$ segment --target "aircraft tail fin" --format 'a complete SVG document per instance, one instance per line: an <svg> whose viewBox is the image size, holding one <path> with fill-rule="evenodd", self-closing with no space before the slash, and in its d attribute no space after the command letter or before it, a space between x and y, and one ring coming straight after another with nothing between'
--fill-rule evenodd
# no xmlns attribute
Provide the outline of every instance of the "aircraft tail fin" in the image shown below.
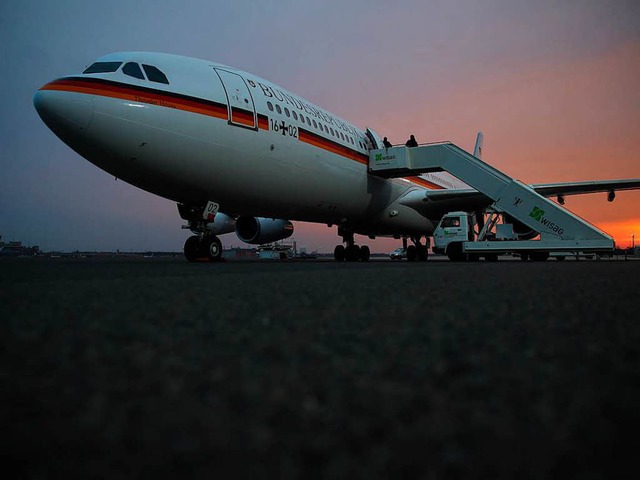
<svg viewBox="0 0 640 480"><path fill-rule="evenodd" d="M480 130L477 135L476 141L473 154L476 157L481 159L482 158L483 138L483 134Z"/></svg>

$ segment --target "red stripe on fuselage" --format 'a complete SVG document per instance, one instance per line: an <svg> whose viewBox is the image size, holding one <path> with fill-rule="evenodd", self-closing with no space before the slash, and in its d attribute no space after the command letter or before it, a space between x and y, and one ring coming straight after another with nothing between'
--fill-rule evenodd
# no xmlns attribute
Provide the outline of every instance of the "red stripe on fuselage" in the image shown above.
<svg viewBox="0 0 640 480"><path fill-rule="evenodd" d="M227 105L220 103L180 94L106 80L90 78L69 78L52 81L44 86L40 90L54 90L96 95L127 100L142 103L176 109L227 120L229 119ZM243 124L253 124L253 112L233 108L234 120L240 118ZM268 127L267 122L259 122L260 128Z"/></svg>
<svg viewBox="0 0 640 480"><path fill-rule="evenodd" d="M350 148L306 130L299 128L299 140L303 142L323 149L332 153L337 154L364 165L368 165L368 155L356 151Z"/></svg>

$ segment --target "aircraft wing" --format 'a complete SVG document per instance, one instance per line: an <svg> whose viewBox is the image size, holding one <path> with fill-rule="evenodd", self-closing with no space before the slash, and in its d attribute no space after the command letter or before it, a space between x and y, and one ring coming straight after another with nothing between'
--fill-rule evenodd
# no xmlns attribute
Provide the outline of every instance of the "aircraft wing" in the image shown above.
<svg viewBox="0 0 640 480"><path fill-rule="evenodd" d="M472 188L464 189L428 190L412 190L399 199L400 203L416 210L429 218L435 218L441 216L450 211L460 210L465 211L474 211L485 208L493 203L488 197ZM635 190L640 189L640 179L625 179L621 180L611 180L576 182L567 182L529 185L537 192L545 197L573 195L603 192L613 192L621 190Z"/></svg>
<svg viewBox="0 0 640 480"><path fill-rule="evenodd" d="M607 180L597 181L575 182L569 182L546 184L532 184L531 186L538 193L546 197L556 195L571 195L612 191L640 189L640 179L626 179L624 180Z"/></svg>

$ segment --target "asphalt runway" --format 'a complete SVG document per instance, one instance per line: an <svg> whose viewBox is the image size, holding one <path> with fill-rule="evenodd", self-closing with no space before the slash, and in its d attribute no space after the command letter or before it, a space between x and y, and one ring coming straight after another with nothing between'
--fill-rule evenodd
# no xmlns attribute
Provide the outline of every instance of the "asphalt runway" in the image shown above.
<svg viewBox="0 0 640 480"><path fill-rule="evenodd" d="M461 263L434 261L413 264L385 261L351 264L326 261L246 262L194 265L180 259L134 258L16 258L0 259L1 375L2 456L21 478L156 478L161 475L207 478L331 478L638 478L635 438L640 427L640 261L600 261Z"/></svg>

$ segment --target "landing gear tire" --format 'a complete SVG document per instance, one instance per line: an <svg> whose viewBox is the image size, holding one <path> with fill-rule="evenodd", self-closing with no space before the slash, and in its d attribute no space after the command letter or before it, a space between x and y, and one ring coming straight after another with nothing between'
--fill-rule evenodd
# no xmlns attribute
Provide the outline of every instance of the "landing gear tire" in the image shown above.
<svg viewBox="0 0 640 480"><path fill-rule="evenodd" d="M346 248L346 260L350 262L358 261L358 260L360 256L360 248L356 245L348 245Z"/></svg>
<svg viewBox="0 0 640 480"><path fill-rule="evenodd" d="M345 260L346 256L345 246L341 245L337 245L334 250L334 257L335 261L341 262Z"/></svg>
<svg viewBox="0 0 640 480"><path fill-rule="evenodd" d="M217 237L213 236L205 239L203 243L206 248L205 250L210 261L220 261L222 254L222 246L221 242Z"/></svg>
<svg viewBox="0 0 640 480"><path fill-rule="evenodd" d="M409 245L406 250L407 261L412 262L416 261L417 255L416 246L414 245Z"/></svg>
<svg viewBox="0 0 640 480"><path fill-rule="evenodd" d="M203 256L202 246L200 237L196 236L190 236L186 241L184 245L184 254L186 258L189 262L195 262Z"/></svg>
<svg viewBox="0 0 640 480"><path fill-rule="evenodd" d="M198 236L191 236L186 241L184 245L184 255L189 262L205 261L209 261L213 262L220 261L222 254L222 245L219 239L214 236L210 236L202 238Z"/></svg>
<svg viewBox="0 0 640 480"><path fill-rule="evenodd" d="M370 250L368 246L364 245L359 248L359 256L361 261L365 262L369 261L370 257Z"/></svg>
<svg viewBox="0 0 640 480"><path fill-rule="evenodd" d="M420 246L416 246L416 254L417 260L422 262L427 261L428 257L428 250L427 246L423 245L418 245Z"/></svg>
<svg viewBox="0 0 640 480"><path fill-rule="evenodd" d="M486 262L494 262L498 261L498 255L496 254L488 254L484 256Z"/></svg>

